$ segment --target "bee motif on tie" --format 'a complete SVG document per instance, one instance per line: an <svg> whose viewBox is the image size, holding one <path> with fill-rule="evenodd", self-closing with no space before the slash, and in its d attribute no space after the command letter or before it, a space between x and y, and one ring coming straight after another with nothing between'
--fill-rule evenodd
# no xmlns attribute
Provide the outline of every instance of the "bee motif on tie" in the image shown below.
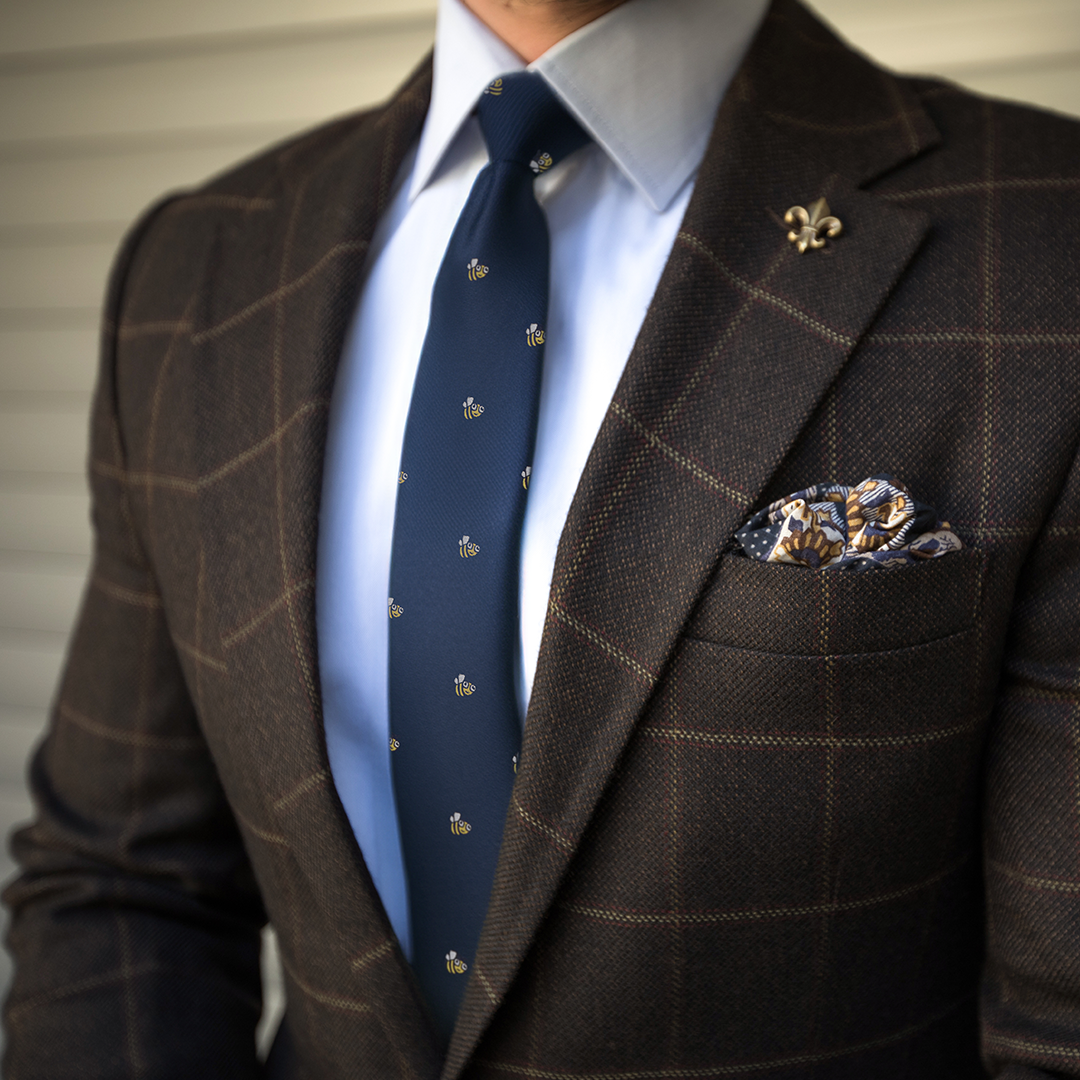
<svg viewBox="0 0 1080 1080"><path fill-rule="evenodd" d="M472 281L477 281L483 279L490 272L488 266L480 264L479 259L473 258L470 262L467 267L469 279Z"/></svg>
<svg viewBox="0 0 1080 1080"><path fill-rule="evenodd" d="M449 973L454 974L464 974L467 970L467 964L458 957L456 951L452 950L446 954L446 966Z"/></svg>
<svg viewBox="0 0 1080 1080"><path fill-rule="evenodd" d="M465 419L470 419L477 418L484 413L484 406L474 402L474 398L470 396L462 403Z"/></svg>
<svg viewBox="0 0 1080 1080"><path fill-rule="evenodd" d="M540 329L536 323L532 323L526 330L527 339L529 346L538 346L544 344L545 336L544 330Z"/></svg>
<svg viewBox="0 0 1080 1080"><path fill-rule="evenodd" d="M521 474L522 480L522 485L524 489L528 489L531 476L531 466L526 466L525 470L523 470Z"/></svg>
<svg viewBox="0 0 1080 1080"><path fill-rule="evenodd" d="M496 97L500 96L503 91L503 78L498 78L488 85L482 93Z"/></svg>
<svg viewBox="0 0 1080 1080"><path fill-rule="evenodd" d="M460 674L454 679L455 693L459 696L463 697L472 695L476 689L474 685L466 681L464 674Z"/></svg>
<svg viewBox="0 0 1080 1080"><path fill-rule="evenodd" d="M389 745L391 752L393 752L399 749L400 745L399 741L391 737Z"/></svg>
<svg viewBox="0 0 1080 1080"><path fill-rule="evenodd" d="M394 597L389 597L388 601L389 617L392 619L400 617L403 613L403 608L399 605L394 603Z"/></svg>
<svg viewBox="0 0 1080 1080"><path fill-rule="evenodd" d="M516 775L518 767L518 755L514 755L512 759L513 770Z"/></svg>
<svg viewBox="0 0 1080 1080"><path fill-rule="evenodd" d="M408 478L408 474L404 471L400 471L398 478L398 483L403 484Z"/></svg>
<svg viewBox="0 0 1080 1080"><path fill-rule="evenodd" d="M552 156L548 153L544 152L537 155L535 159L530 161L530 168L537 174L544 172L552 167L553 163Z"/></svg>
<svg viewBox="0 0 1080 1080"><path fill-rule="evenodd" d="M459 553L462 558L468 558L477 556L480 551L479 545L471 541L469 535L464 535L459 543Z"/></svg>
<svg viewBox="0 0 1080 1080"><path fill-rule="evenodd" d="M471 831L472 827L469 823L463 820L460 813L454 813L450 818L450 827L451 831L454 835L463 836L467 834Z"/></svg>

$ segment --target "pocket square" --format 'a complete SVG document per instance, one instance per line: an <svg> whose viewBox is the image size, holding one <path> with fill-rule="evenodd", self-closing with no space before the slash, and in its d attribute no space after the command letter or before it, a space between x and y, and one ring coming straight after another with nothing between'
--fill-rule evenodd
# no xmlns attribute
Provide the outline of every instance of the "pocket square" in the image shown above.
<svg viewBox="0 0 1080 1080"><path fill-rule="evenodd" d="M961 549L963 545L947 521L941 521L933 508L914 499L904 483L884 473L867 478L853 487L828 483L817 484L777 500L755 514L734 535L746 555L759 561L796 564L814 569L832 568L861 570L910 564Z"/></svg>

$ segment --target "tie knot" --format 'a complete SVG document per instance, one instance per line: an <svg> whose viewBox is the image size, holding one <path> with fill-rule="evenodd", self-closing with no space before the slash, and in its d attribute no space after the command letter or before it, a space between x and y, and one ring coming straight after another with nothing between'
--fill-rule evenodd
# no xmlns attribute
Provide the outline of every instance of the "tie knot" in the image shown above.
<svg viewBox="0 0 1080 1080"><path fill-rule="evenodd" d="M589 137L565 108L540 75L528 72L517 72L495 80L485 89L478 104L479 120L492 161L514 161L528 166L537 174L545 171L587 142Z"/></svg>

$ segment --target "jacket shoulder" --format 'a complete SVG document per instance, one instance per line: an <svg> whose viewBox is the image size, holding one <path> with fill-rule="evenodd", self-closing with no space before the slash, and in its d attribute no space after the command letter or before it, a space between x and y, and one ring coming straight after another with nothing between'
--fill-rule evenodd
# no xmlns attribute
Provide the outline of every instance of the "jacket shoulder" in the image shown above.
<svg viewBox="0 0 1080 1080"><path fill-rule="evenodd" d="M941 79L901 76L900 80L911 89L942 134L941 148L946 156L955 161L966 158L978 163L986 173L995 172L1017 180L1043 174L1080 181L1080 119L1037 106L983 95Z"/></svg>
<svg viewBox="0 0 1080 1080"><path fill-rule="evenodd" d="M286 192L330 156L363 126L377 121L383 109L373 109L340 118L287 139L233 165L195 187L166 194L145 210L129 229L114 263L109 293L130 317L136 317L151 279L156 283L164 271L169 279L167 289L154 288L154 319L180 318L182 313L161 311L161 298L171 294L179 301L185 286L200 274L219 235L251 217L272 214Z"/></svg>
<svg viewBox="0 0 1080 1080"><path fill-rule="evenodd" d="M335 161L369 133L375 134L371 147L381 147L380 128L394 128L402 113L422 116L430 93L431 63L429 55L387 102L377 107L342 116L295 135L233 165L194 188L168 194L146 210L129 230L114 264L109 293L110 303L132 319L162 321L183 319L180 307L217 249L236 231L260 233L259 219L276 229L296 194L313 177L332 169Z"/></svg>

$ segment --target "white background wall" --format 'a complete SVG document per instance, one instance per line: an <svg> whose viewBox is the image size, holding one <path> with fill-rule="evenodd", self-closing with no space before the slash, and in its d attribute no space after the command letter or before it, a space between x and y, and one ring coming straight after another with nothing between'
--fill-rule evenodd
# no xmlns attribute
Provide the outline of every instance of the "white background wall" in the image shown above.
<svg viewBox="0 0 1080 1080"><path fill-rule="evenodd" d="M109 261L127 223L163 190L189 185L293 131L384 98L423 55L434 36L433 0L0 0L0 835L31 812L23 781L27 754L43 728L88 564L90 539L84 465L87 416L95 364L96 323ZM817 0L816 9L854 43L896 70L939 73L980 91L1080 115L1080 0ZM0 954L0 991L7 982L6 959ZM12 872L6 854L0 856L0 878Z"/></svg>

